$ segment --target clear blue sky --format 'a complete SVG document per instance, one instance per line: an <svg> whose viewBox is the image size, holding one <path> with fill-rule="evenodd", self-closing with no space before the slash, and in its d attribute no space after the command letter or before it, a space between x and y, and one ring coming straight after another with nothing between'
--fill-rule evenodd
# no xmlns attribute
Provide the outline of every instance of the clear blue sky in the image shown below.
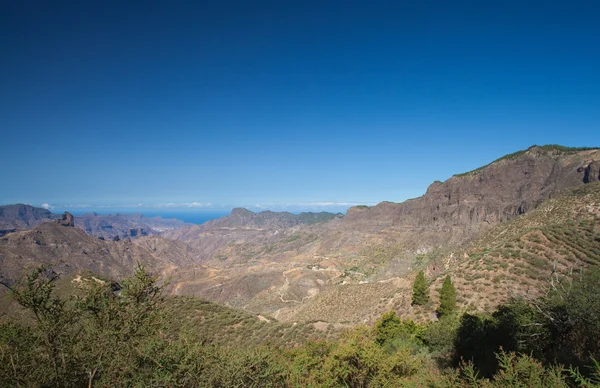
<svg viewBox="0 0 600 388"><path fill-rule="evenodd" d="M378 1L276 1L202 1L96 2L4 1L0 6L0 116L2 171L0 186L0 203L25 202L38 205L131 208L227 209L237 206L319 210L345 208L350 204L401 200L421 195L430 183L479 166L500 156L536 144L557 143L572 146L597 146L600 129L600 12L599 2Z"/></svg>

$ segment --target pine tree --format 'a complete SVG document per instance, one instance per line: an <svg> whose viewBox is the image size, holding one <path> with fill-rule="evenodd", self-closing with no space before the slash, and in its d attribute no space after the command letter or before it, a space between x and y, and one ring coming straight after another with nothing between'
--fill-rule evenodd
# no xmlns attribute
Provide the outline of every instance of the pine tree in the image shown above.
<svg viewBox="0 0 600 388"><path fill-rule="evenodd" d="M456 290L453 284L449 275L444 279L444 281L440 293L440 305L438 309L439 316L449 315L457 309L456 300L457 295Z"/></svg>
<svg viewBox="0 0 600 388"><path fill-rule="evenodd" d="M413 286L413 305L419 305L424 306L429 300L429 292L425 276L423 271L420 271L415 279Z"/></svg>

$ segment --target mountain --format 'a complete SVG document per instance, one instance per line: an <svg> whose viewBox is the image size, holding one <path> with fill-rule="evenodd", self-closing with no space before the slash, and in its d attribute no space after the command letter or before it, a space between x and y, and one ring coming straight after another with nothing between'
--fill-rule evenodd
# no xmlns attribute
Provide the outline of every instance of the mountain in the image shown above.
<svg viewBox="0 0 600 388"><path fill-rule="evenodd" d="M433 182L423 196L400 203L384 202L372 207L360 206L350 208L346 214L254 212L240 208L225 217L202 224L163 231L160 236L147 236L119 241L102 241L79 230L55 223L45 223L30 230L11 233L0 239L0 268L4 281L13 281L26 266L46 263L62 273L87 270L119 278L131 272L137 261L144 263L153 270L169 276L168 292L174 295L190 295L288 322L325 322L346 325L372 321L390 309L424 320L435 318L433 308L411 307L411 287L416 271L423 269L432 285L432 301L436 301L441 278L447 274L452 276L459 292L459 302L462 306L481 310L493 307L516 292L534 295L547 283L553 269L569 273L597 263L600 250L597 210L600 206L600 149L569 149L560 146L535 146L501 158L473 171L452 176L444 182Z"/></svg>
<svg viewBox="0 0 600 388"><path fill-rule="evenodd" d="M111 214L103 215L92 212L75 217L75 226L86 231L90 235L106 239L125 238L133 238L150 235L156 235L188 225L184 222L176 219L164 219L160 217L146 217L141 214ZM10 232L32 228L44 222L60 219L60 214L53 214L49 210L22 204L0 206L0 236Z"/></svg>
<svg viewBox="0 0 600 388"><path fill-rule="evenodd" d="M156 235L188 225L184 222L176 219L164 219L160 217L146 217L141 214L113 214L101 215L97 213L87 213L75 217L75 226L84 230L90 235L107 239L124 238L133 238L150 235Z"/></svg>
<svg viewBox="0 0 600 388"><path fill-rule="evenodd" d="M298 236L292 236L295 230L305 230L342 217L342 215L324 212L318 213L307 213L294 214L287 212L280 212L264 211L256 213L243 208L234 208L230 215L217 219L209 221L203 224L183 227L163 233L165 237L185 242L196 250L205 259L212 257L219 250L235 244L242 244L247 241L256 244L265 244L290 238L294 240Z"/></svg>
<svg viewBox="0 0 600 388"><path fill-rule="evenodd" d="M423 196L400 203L384 202L372 207L361 206L350 208L344 217L338 216L327 221L309 225L299 223L291 226L280 223L253 222L253 213L240 209L225 218L197 227L180 229L166 236L186 243L199 251L204 260L203 264L174 271L172 282L174 293L191 294L233 306L267 313L284 320L310 319L314 320L359 321L375 317L383 310L406 304L411 298L406 294L403 301L398 299L399 291L410 286L415 268L425 262L431 262L430 276L436 276L448 270L442 263L457 249L496 225L501 225L530 212L546 200L554 197L568 189L599 180L597 164L600 159L600 149L574 149L557 146L533 146L526 150L508 155L474 171L456 175L443 182L434 182ZM338 314L333 306L339 306L343 311Z"/></svg>
<svg viewBox="0 0 600 388"><path fill-rule="evenodd" d="M132 273L138 263L145 265L154 272L166 274L174 267L189 265L195 261L185 244L155 236L143 237L135 240L105 241L86 234L83 230L75 227L73 217L66 212L61 220L43 223L31 229L10 233L0 238L0 281L10 286L28 269L44 264L50 267L57 273L64 275L79 271L86 271L112 278L122 278Z"/></svg>
<svg viewBox="0 0 600 388"><path fill-rule="evenodd" d="M45 222L53 220L58 218L58 216L53 214L47 209L39 208L23 204L15 204L13 205L0 206L0 236L13 231L30 228Z"/></svg>

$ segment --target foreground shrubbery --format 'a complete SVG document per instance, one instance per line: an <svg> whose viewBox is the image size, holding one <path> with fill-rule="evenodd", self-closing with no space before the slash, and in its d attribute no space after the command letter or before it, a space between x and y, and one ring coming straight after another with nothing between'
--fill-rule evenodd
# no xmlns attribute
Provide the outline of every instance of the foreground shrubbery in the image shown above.
<svg viewBox="0 0 600 388"><path fill-rule="evenodd" d="M492 316L446 314L437 322L425 325L401 319L393 312L383 315L374 327L358 327L344 333L335 341L312 341L296 347L238 347L219 344L200 334L197 328L172 322L178 318L168 314L162 303L162 289L156 285L156 279L140 269L118 289L102 281L84 282L80 293L69 298L58 298L53 291L54 278L41 269L33 273L12 291L14 299L31 313L31 320L25 323L5 322L0 326L0 386L156 386L277 387L281 386L322 387L413 386L450 387L454 386L531 387L600 386L600 366L596 361L600 345L600 296L596 291L600 281L600 271L592 271L568 290L555 291L546 298L530 303L515 301L500 307Z"/></svg>

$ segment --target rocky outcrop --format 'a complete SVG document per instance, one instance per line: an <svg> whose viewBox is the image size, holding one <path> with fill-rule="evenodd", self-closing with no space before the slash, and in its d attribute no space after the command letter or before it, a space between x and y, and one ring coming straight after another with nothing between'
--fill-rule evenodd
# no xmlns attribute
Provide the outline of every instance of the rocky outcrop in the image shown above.
<svg viewBox="0 0 600 388"><path fill-rule="evenodd" d="M586 183L590 183L598 181L600 181L600 161L594 160L596 161L593 161L585 168L584 173L584 182Z"/></svg>
<svg viewBox="0 0 600 388"><path fill-rule="evenodd" d="M71 213L67 212L66 212L62 215L62 219L57 221L57 223L63 226L70 227L74 227L75 225L75 221L74 217Z"/></svg>

